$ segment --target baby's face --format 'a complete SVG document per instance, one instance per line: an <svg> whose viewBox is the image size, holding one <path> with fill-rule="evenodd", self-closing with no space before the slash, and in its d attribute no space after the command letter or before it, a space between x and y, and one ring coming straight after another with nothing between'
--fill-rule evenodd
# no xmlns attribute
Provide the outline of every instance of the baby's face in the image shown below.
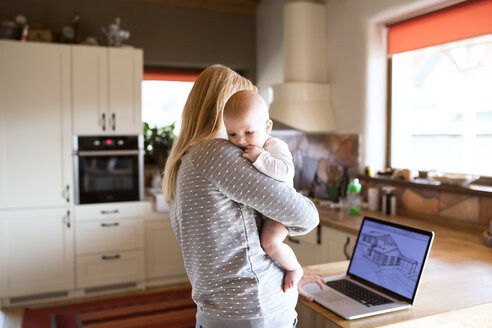
<svg viewBox="0 0 492 328"><path fill-rule="evenodd" d="M265 119L264 115L258 115L256 111L251 110L238 117L224 117L224 121L229 139L233 144L242 148L252 145L261 148L268 138L271 131L272 122L268 119Z"/></svg>

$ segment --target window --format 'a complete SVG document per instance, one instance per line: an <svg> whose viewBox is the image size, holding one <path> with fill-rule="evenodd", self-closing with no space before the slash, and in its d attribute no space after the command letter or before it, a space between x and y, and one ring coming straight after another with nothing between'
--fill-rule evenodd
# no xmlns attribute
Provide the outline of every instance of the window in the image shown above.
<svg viewBox="0 0 492 328"><path fill-rule="evenodd" d="M144 78L142 84L142 120L152 126L162 127L177 123L174 131L177 135L180 130L180 124L181 114L190 91L199 73L195 71L158 70L154 69L146 69L144 73Z"/></svg>
<svg viewBox="0 0 492 328"><path fill-rule="evenodd" d="M466 173L492 176L492 97L490 96L492 83L492 34L393 55L392 64L391 164L395 167L428 170L438 169L448 172Z"/></svg>
<svg viewBox="0 0 492 328"><path fill-rule="evenodd" d="M492 81L492 6L492 0L478 0L467 2L416 18L389 26L388 42L390 81L390 141L388 149L390 167L407 168L427 171L434 170L457 173L477 174L483 176L492 176L492 102L490 92Z"/></svg>

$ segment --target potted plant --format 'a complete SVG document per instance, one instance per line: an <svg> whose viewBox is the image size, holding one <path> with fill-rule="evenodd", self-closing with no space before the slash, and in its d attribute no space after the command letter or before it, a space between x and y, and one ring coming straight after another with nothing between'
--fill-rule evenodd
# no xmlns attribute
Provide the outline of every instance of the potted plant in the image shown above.
<svg viewBox="0 0 492 328"><path fill-rule="evenodd" d="M146 164L153 164L157 166L161 170L163 169L168 156L170 152L175 139L174 128L175 130L175 124L173 123L170 125L162 127L152 127L146 122L144 122L144 146L145 154L144 158Z"/></svg>

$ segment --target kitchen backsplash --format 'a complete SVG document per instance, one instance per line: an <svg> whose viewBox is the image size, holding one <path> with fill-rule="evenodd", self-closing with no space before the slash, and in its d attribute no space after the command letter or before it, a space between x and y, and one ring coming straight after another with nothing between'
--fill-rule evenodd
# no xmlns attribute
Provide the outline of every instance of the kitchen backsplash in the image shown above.
<svg viewBox="0 0 492 328"><path fill-rule="evenodd" d="M394 187L393 194L396 195L398 211L414 216L433 217L470 222L488 225L492 218L492 197L486 196L455 192L451 192L438 190L432 190L421 188L390 184L384 181L362 181L364 196L369 188L378 188L380 196L381 194L381 187L386 186Z"/></svg>
<svg viewBox="0 0 492 328"><path fill-rule="evenodd" d="M287 142L292 153L295 167L294 187L298 190L301 190L317 198L326 199L330 198L330 186L336 187L340 182L341 176L345 167L350 180L358 175L359 147L359 136L355 134L306 134L294 131L281 131L274 131L272 135ZM337 166L338 173L338 177L334 178L332 173L335 166Z"/></svg>

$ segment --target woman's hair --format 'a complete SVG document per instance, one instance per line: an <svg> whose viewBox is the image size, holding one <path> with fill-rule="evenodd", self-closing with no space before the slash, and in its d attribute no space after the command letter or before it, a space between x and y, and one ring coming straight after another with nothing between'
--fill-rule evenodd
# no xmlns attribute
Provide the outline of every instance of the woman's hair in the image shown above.
<svg viewBox="0 0 492 328"><path fill-rule="evenodd" d="M165 198L168 203L174 199L176 180L181 158L188 148L193 145L217 136L218 132L223 128L223 108L229 97L238 91L243 90L256 90L256 87L247 79L241 76L229 68L221 65L214 65L205 69L198 77L188 97L182 114L181 131L174 144L166 163L163 175L163 182L162 186Z"/></svg>

